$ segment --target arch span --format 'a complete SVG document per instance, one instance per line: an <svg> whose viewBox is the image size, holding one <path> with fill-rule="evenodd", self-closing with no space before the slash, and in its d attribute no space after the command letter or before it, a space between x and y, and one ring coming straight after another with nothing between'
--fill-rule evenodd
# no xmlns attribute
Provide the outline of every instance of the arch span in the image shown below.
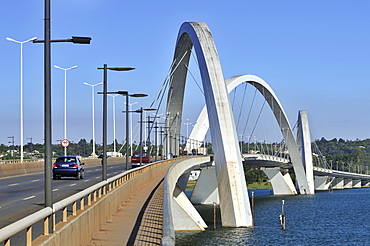
<svg viewBox="0 0 370 246"><path fill-rule="evenodd" d="M167 104L166 128L169 135L169 143L166 144L167 153L178 153L176 146L176 136L179 136L180 132L184 93L187 71L191 50L195 50L200 71L208 114L211 136L213 143L218 143L214 147L216 173L218 184L222 225L225 226L252 226L252 220L249 201L242 163L241 157L239 153L238 142L234 120L224 79L217 51L210 31L206 24L201 22L184 22L181 27L178 35L174 57L173 67L171 73L172 75L169 90Z"/></svg>
<svg viewBox="0 0 370 246"><path fill-rule="evenodd" d="M314 185L312 180L307 178L306 171L303 165L301 156L288 119L278 98L270 86L262 79L254 75L239 75L230 78L225 82L229 93L236 87L242 83L246 82L254 86L264 97L268 103L278 123L288 148L298 184L299 192L302 194L314 194ZM190 149L200 147L193 144L197 144L203 140L208 130L209 125L207 117L207 109L205 106L199 116L193 130L190 135L189 139L199 140L192 143L188 142L186 147Z"/></svg>

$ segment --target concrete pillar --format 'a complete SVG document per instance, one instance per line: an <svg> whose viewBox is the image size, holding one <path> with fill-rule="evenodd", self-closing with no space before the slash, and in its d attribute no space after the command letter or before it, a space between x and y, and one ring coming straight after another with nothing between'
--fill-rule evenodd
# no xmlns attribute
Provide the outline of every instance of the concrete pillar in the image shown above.
<svg viewBox="0 0 370 246"><path fill-rule="evenodd" d="M176 187L174 193L173 202L171 207L172 211L174 226L174 230L205 230L207 226L203 219L195 208L191 203L183 191L177 186Z"/></svg>
<svg viewBox="0 0 370 246"><path fill-rule="evenodd" d="M314 178L315 190L328 190L332 183L335 178L334 177L324 176L315 176Z"/></svg>
<svg viewBox="0 0 370 246"><path fill-rule="evenodd" d="M281 172L279 167L275 167L277 168L261 168L265 173L268 177L272 185L273 189L274 195L293 195L297 194L297 192L294 185L288 172L284 172L284 173Z"/></svg>
<svg viewBox="0 0 370 246"><path fill-rule="evenodd" d="M352 187L355 188L361 188L361 179L354 179L356 180L352 180Z"/></svg>
<svg viewBox="0 0 370 246"><path fill-rule="evenodd" d="M344 179L342 178L338 178L336 177L333 181L331 185L332 189L344 189Z"/></svg>
<svg viewBox="0 0 370 246"><path fill-rule="evenodd" d="M211 167L203 168L200 174L197 182L195 186L190 199L193 204L213 204L215 201L218 205L219 201L217 183L216 175L214 166Z"/></svg>
<svg viewBox="0 0 370 246"><path fill-rule="evenodd" d="M370 180L362 180L361 182L361 186L364 187L370 187Z"/></svg>
<svg viewBox="0 0 370 246"><path fill-rule="evenodd" d="M300 150L302 158L302 162L305 168L306 177L309 189L309 194L314 194L315 185L314 181L313 168L312 153L310 135L308 119L307 112L303 110L301 110L300 112L299 110L298 122L298 126L297 139L298 145L300 148Z"/></svg>
<svg viewBox="0 0 370 246"><path fill-rule="evenodd" d="M343 187L346 189L353 188L352 181L352 179L344 179Z"/></svg>

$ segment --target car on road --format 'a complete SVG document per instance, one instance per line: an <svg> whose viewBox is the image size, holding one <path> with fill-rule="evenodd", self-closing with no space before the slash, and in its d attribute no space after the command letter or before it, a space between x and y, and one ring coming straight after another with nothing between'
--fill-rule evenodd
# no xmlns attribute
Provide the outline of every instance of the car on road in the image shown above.
<svg viewBox="0 0 370 246"><path fill-rule="evenodd" d="M132 167L136 167L140 166L140 151L135 151L137 152L134 152L131 158L131 163ZM151 159L151 158L148 152L143 151L141 157L141 162L144 164L146 164L150 163Z"/></svg>
<svg viewBox="0 0 370 246"><path fill-rule="evenodd" d="M59 179L61 179L61 177L74 177L77 179L83 179L84 177L84 170L83 165L85 164L81 162L77 156L59 156L56 160L53 165L53 178L54 180Z"/></svg>

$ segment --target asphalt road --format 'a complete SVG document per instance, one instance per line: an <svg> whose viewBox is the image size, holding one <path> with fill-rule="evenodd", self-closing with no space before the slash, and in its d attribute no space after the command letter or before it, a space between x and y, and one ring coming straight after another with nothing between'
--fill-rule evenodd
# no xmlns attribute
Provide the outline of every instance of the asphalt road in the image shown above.
<svg viewBox="0 0 370 246"><path fill-rule="evenodd" d="M44 173L37 174L25 175L0 179L0 229L41 209L44 208ZM80 180L65 177L60 180L52 180L53 196L54 203L85 189L101 181L102 179L102 170L101 166L85 168L85 178ZM125 171L125 163L117 164L108 165L107 172L108 178Z"/></svg>

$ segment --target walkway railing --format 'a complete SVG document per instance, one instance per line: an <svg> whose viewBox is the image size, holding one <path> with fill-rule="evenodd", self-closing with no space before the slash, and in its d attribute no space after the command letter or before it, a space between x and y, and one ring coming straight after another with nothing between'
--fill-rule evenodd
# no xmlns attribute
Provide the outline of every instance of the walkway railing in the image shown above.
<svg viewBox="0 0 370 246"><path fill-rule="evenodd" d="M56 218L55 214L59 211L63 212L61 222L67 222L69 216L67 215L67 208L72 206L72 212L70 216L76 216L79 210L85 210L85 205L91 205L103 196L108 194L112 191L125 183L129 180L157 166L166 164L172 160L158 162L138 168L127 171L108 179L107 181L102 181L84 190L58 202L53 204L53 210L49 207L40 210L28 216L5 227L0 229L0 242L4 242L4 246L10 246L10 238L15 235L24 230L26 230L26 245L32 245L32 228L38 221L44 220L44 235L50 235L48 228L48 219L50 215L54 215L54 218ZM56 222L54 221L54 231Z"/></svg>

